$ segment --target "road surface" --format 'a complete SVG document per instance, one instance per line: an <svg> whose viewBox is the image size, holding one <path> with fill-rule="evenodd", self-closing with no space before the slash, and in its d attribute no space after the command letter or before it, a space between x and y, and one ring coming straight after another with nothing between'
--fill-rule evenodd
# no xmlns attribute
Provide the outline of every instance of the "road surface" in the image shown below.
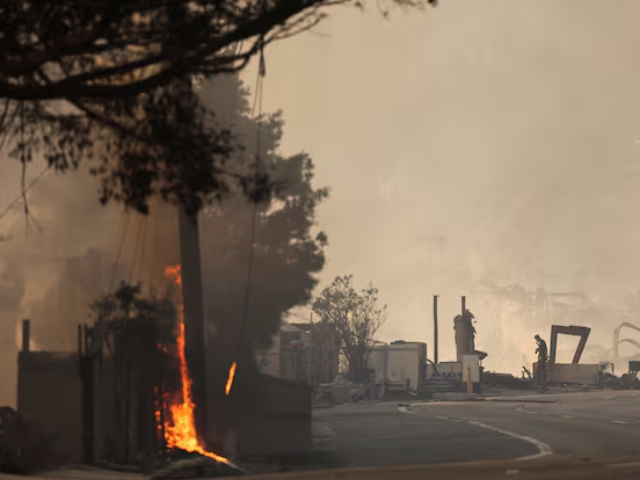
<svg viewBox="0 0 640 480"><path fill-rule="evenodd" d="M579 393L522 397L516 401L452 402L432 402L401 408L397 403L353 404L316 411L317 451L323 467L389 466L430 463L488 460L526 459L557 454L575 457L605 458L640 454L640 392L585 392ZM542 398L546 401L558 400L556 403L532 403Z"/></svg>
<svg viewBox="0 0 640 480"><path fill-rule="evenodd" d="M520 436L532 438L545 444L555 454L586 456L603 456L636 454L640 453L640 391L610 392L589 392L543 396L547 400L557 400L557 403L540 404L527 402L533 400L539 400L540 396L522 398L522 403L492 402L468 402L463 406L453 403L436 402L412 407L411 412L429 417L438 417L461 422L480 422L487 425L512 432Z"/></svg>
<svg viewBox="0 0 640 480"><path fill-rule="evenodd" d="M501 461L395 467L360 468L350 469L297 472L280 476L256 476L254 480L414 480L435 479L458 480L503 480L507 478L514 478L518 480L637 480L640 476L640 463L588 462L564 459L556 457L547 457L529 462ZM545 458L553 461L545 461Z"/></svg>
<svg viewBox="0 0 640 480"><path fill-rule="evenodd" d="M587 462L547 456L529 462L509 461L472 462L453 464L442 464L413 466L361 468L336 470L308 471L290 472L282 475L270 474L266 476L258 475L249 478L257 480L334 480L338 478L342 480L422 480L427 479L468 480L502 480L506 477L521 480L636 480L640 477L640 462ZM60 471L55 476L37 477L30 477L34 480L100 480L114 480L116 476L104 475L88 475L88 471ZM0 480L19 480L24 477L0 474Z"/></svg>
<svg viewBox="0 0 640 480"><path fill-rule="evenodd" d="M537 447L525 441L516 441L512 438L483 427L438 418L428 413L421 415L400 412L397 402L370 405L352 404L322 410L316 413L317 429L321 431L316 446L316 457L323 467L389 466L424 463L514 458L525 457L538 454Z"/></svg>

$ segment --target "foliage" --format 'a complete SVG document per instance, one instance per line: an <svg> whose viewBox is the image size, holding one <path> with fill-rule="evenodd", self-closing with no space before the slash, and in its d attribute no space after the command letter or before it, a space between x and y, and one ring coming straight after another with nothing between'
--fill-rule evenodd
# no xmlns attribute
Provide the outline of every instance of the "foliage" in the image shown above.
<svg viewBox="0 0 640 480"><path fill-rule="evenodd" d="M100 342L107 350L117 372L125 372L141 361L154 368L146 370L157 372L157 384L162 383L163 376L172 371L176 372L175 364L177 356L175 352L177 313L174 302L168 295L158 298L143 298L140 285L131 285L123 282L114 292L107 294L93 303L91 309L95 317L95 328ZM167 389L175 391L175 386L180 384L180 377L170 379L171 386Z"/></svg>
<svg viewBox="0 0 640 480"><path fill-rule="evenodd" d="M228 131L215 124L213 112L202 108L194 81L239 71L268 44L313 27L324 19L328 6L363 4L354 0L176 0L151 1L147 0L32 0L0 2L0 100L0 131L12 133L17 140L15 154L24 164L40 149L51 166L60 171L76 167L81 159L99 158L102 164L93 171L102 181L100 196L103 203L113 199L146 213L148 198L157 193L167 200L184 204L192 214L207 202L223 195L236 180L250 195L265 189L266 180L259 177L245 177L224 165L235 145ZM393 6L416 7L423 5L422 0L389 0Z"/></svg>
<svg viewBox="0 0 640 480"><path fill-rule="evenodd" d="M149 344L155 349L158 344L165 344L175 338L175 329L177 316L175 306L169 298L143 298L141 294L142 290L141 285L133 285L123 282L114 292L106 294L92 304L91 309L96 317L96 325L103 333L108 335L129 334L139 329L142 335L143 345Z"/></svg>
<svg viewBox="0 0 640 480"><path fill-rule="evenodd" d="M328 195L327 188L314 189L312 185L314 166L310 157L304 152L285 158L278 151L284 123L280 112L257 119L250 117L247 92L236 75L209 83L203 87L207 101L218 105L225 121L232 125L247 149L234 154L233 161L238 167L250 171L258 155L261 166L279 186L269 201L253 204L248 203L239 189L234 189L223 203L209 210L201 225L203 243L203 274L206 310L218 318L230 319L222 328L235 328L228 338L243 337L250 347L265 346L279 327L284 313L293 307L308 303L317 281L314 275L322 269L325 261L323 249L327 241L323 233L311 235L316 223L316 208ZM259 130L260 140L256 138Z"/></svg>
<svg viewBox="0 0 640 480"><path fill-rule="evenodd" d="M313 310L320 318L322 322L330 323L335 325L342 343L342 351L348 363L350 372L361 372L368 367L368 359L375 335L386 319L386 305L378 308L378 290L372 286L364 289L359 293L353 286L353 275L342 275L336 277L332 283L322 291L320 295L313 303Z"/></svg>

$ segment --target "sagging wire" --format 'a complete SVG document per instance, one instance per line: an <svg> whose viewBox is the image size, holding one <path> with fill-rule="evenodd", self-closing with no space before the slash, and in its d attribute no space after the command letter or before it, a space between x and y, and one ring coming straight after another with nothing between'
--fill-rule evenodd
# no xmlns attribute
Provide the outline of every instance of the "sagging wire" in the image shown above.
<svg viewBox="0 0 640 480"><path fill-rule="evenodd" d="M130 216L130 212L128 209L125 214L125 218L122 230L121 236L114 266L114 270L110 281L109 288L109 292L113 291L113 287L117 277L120 261L125 240L128 229L129 222Z"/></svg>
<svg viewBox="0 0 640 480"><path fill-rule="evenodd" d="M155 261L158 244L159 230L159 220L157 210L151 208L149 212L156 212L155 215L151 213L153 225L152 242L150 256L150 260L148 268L148 276L147 283L149 287L149 291L153 294L153 280L154 268L156 265L156 261ZM157 206L158 202L157 201L153 204Z"/></svg>
<svg viewBox="0 0 640 480"><path fill-rule="evenodd" d="M0 152L1 152L5 142L9 136L10 130L13 123L18 114L19 108L14 108L11 117L5 126L5 121L7 118L10 104L10 100L8 98L5 103L5 106L2 117L0 120L0 127L3 127L2 137L0 140Z"/></svg>
<svg viewBox="0 0 640 480"><path fill-rule="evenodd" d="M30 149L28 155L24 135L25 125L24 102L20 102L20 143L22 168L21 179L21 196L23 203L25 218L25 236L29 235L31 221L35 225L37 230L41 232L41 227L34 217L30 213L27 197L26 175L27 171L27 162L31 161L31 156Z"/></svg>
<svg viewBox="0 0 640 480"><path fill-rule="evenodd" d="M250 220L250 240L248 252L248 257L247 278L245 292L245 300L243 304L237 348L237 354L236 359L230 367L228 378L225 388L225 393L228 397L232 389L237 367L238 361L241 357L248 318L250 310L252 280L253 282L255 250L256 228L258 213L258 203L260 200L259 196L253 199ZM257 123L256 154L256 174L255 176L256 184L255 188L260 188L261 178L261 148L262 126L262 107L264 77L266 76L266 64L264 56L264 43L260 45L259 65L256 82L256 90L252 112L252 117Z"/></svg>
<svg viewBox="0 0 640 480"><path fill-rule="evenodd" d="M133 282L135 272L137 263L139 246L144 246L144 239L141 243L142 236L146 237L146 221L147 217L145 215L138 223L138 227L132 255L131 268L129 274L129 284L131 285Z"/></svg>
<svg viewBox="0 0 640 480"><path fill-rule="evenodd" d="M144 272L145 264L147 257L147 249L146 247L148 239L147 232L149 220L149 215L145 215L143 219L143 226L142 241L140 247L140 261L139 266L138 279L140 279Z"/></svg>
<svg viewBox="0 0 640 480"><path fill-rule="evenodd" d="M49 165L40 172L38 176L31 181L31 183L24 188L24 192L19 194L0 214L0 220L19 202L23 199L23 194L28 192L49 170Z"/></svg>
<svg viewBox="0 0 640 480"><path fill-rule="evenodd" d="M20 105L15 107L9 115L10 102L7 98L0 120L0 126L3 130L0 134L0 152L1 152L7 139L10 135L10 130L16 118L20 114L20 142L22 170L21 177L21 192L14 200L10 202L0 214L0 220L6 216L18 202L23 201L24 207L27 236L29 231L29 217L39 231L43 230L30 211L27 200L27 194L31 189L48 171L50 167L48 164L27 186L26 179L26 163L31 160L31 153L27 155L24 137L25 116L24 113L24 102L20 102ZM7 237L1 237L2 241ZM8 122L4 122L8 119Z"/></svg>

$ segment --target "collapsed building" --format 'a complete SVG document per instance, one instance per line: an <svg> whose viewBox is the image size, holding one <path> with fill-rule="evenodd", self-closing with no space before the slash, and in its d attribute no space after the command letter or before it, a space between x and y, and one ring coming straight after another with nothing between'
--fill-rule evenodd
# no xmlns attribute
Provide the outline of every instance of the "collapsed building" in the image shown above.
<svg viewBox="0 0 640 480"><path fill-rule="evenodd" d="M550 348L544 363L546 375L541 378L539 362L523 366L522 378L517 378L512 375L489 372L485 373L481 363L488 354L475 349L476 328L474 315L466 308L466 299L462 296L462 312L453 319L455 333L456 361L438 362L437 353L438 348L437 297L434 297L434 362L427 361L425 387L478 392L482 384L502 384L510 387L530 389L535 388L543 388L547 385L581 385L596 388L608 387L623 388L640 388L640 380L636 379L639 368L640 352L640 342L627 338L620 338L621 329L626 328L640 332L640 327L625 321L614 330L612 347L602 352L600 360L592 363L580 363L591 332L591 327L570 325L551 325L549 334ZM570 363L558 362L557 357L559 339L565 336L571 336L579 339ZM619 353L619 345L625 343L634 346L639 350L638 354L623 358ZM623 373L619 378L615 376L615 366ZM541 298L542 294L538 290L536 298ZM580 294L570 294L583 299Z"/></svg>

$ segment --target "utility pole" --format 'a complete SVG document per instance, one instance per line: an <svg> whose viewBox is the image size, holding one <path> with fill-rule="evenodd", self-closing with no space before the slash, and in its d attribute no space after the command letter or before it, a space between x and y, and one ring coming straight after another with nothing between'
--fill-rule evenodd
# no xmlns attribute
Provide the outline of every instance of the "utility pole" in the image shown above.
<svg viewBox="0 0 640 480"><path fill-rule="evenodd" d="M433 310L434 332L434 360L433 360L436 365L438 364L438 295L433 295Z"/></svg>
<svg viewBox="0 0 640 480"><path fill-rule="evenodd" d="M29 352L30 350L30 320L28 319L24 319L22 325L22 352Z"/></svg>
<svg viewBox="0 0 640 480"><path fill-rule="evenodd" d="M192 393L195 406L194 417L195 427L201 443L205 442L207 404L206 391L204 307L203 303L201 263L198 222L197 217L188 215L183 207L179 207L180 254L181 261L182 291L184 314L185 336L185 354L192 382Z"/></svg>

